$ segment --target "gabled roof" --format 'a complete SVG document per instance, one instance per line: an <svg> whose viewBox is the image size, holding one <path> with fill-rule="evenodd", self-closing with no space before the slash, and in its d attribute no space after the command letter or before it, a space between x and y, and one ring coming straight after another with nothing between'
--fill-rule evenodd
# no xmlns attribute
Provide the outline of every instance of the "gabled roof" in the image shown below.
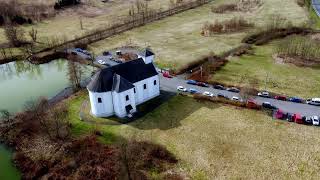
<svg viewBox="0 0 320 180"><path fill-rule="evenodd" d="M144 57L154 56L153 55L155 54L148 48L147 48L143 51L142 51L140 55Z"/></svg>
<svg viewBox="0 0 320 180"><path fill-rule="evenodd" d="M93 77L91 81L87 87L89 91L96 92L107 92L113 90L114 86L116 90L117 89L115 83L117 83L118 78L114 79L114 75L116 74L120 76L121 78L119 79L120 83L119 86L119 90L128 88L128 82L132 84L151 77L152 77L159 74L158 73L152 63L146 64L144 62L142 58L141 58L134 60L124 63L103 69L97 72ZM123 85L120 84L123 83Z"/></svg>
<svg viewBox="0 0 320 180"><path fill-rule="evenodd" d="M134 88L134 85L127 80L123 78L119 75L118 74L114 74L113 81L113 85L112 90L118 92L118 93Z"/></svg>

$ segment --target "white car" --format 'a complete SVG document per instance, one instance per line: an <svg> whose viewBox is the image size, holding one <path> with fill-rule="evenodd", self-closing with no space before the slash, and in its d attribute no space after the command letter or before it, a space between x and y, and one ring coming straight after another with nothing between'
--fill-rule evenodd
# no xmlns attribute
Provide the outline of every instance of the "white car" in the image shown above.
<svg viewBox="0 0 320 180"><path fill-rule="evenodd" d="M265 97L269 98L270 96L269 92L265 91L261 92L260 93L259 91L258 96Z"/></svg>
<svg viewBox="0 0 320 180"><path fill-rule="evenodd" d="M211 97L215 96L211 93L207 91L203 92L204 97L205 96Z"/></svg>
<svg viewBox="0 0 320 180"><path fill-rule="evenodd" d="M234 101L240 101L240 98L236 96L233 96L232 99Z"/></svg>
<svg viewBox="0 0 320 180"><path fill-rule="evenodd" d="M187 89L182 86L178 86L177 89L179 91L183 92L187 92Z"/></svg>
<svg viewBox="0 0 320 180"><path fill-rule="evenodd" d="M320 125L320 121L319 123L320 119L319 116L312 116L312 119L311 117L313 125L318 126Z"/></svg>
<svg viewBox="0 0 320 180"><path fill-rule="evenodd" d="M313 99L308 99L307 98L306 103L311 105L320 106L320 98L311 98Z"/></svg>

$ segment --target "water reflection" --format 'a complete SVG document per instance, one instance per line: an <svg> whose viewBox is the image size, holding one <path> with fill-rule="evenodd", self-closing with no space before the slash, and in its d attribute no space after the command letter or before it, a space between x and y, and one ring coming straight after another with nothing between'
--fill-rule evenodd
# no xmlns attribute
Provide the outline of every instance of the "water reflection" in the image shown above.
<svg viewBox="0 0 320 180"><path fill-rule="evenodd" d="M0 109L6 109L12 112L21 111L25 102L36 99L40 96L45 96L49 98L55 95L66 87L70 86L68 75L68 70L67 61L63 60L56 60L46 64L35 65L25 61L20 61L8 63L9 64L0 65ZM83 78L89 77L92 70L93 69L86 66L81 66L84 73Z"/></svg>

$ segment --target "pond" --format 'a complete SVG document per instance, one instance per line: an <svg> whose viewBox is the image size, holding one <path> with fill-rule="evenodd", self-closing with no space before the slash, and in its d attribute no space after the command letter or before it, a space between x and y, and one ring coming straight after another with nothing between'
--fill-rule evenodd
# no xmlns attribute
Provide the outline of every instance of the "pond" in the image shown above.
<svg viewBox="0 0 320 180"><path fill-rule="evenodd" d="M22 110L26 102L34 100L40 97L46 97L50 98L54 96L65 88L69 86L68 69L68 62L64 60L56 60L46 64L34 65L28 62L22 61L8 63L0 66L0 110L7 110L12 113L14 113ZM0 180L10 180L21 179L18 171L11 161L12 152L0 144ZM83 71L83 77L89 77L93 69L82 65Z"/></svg>

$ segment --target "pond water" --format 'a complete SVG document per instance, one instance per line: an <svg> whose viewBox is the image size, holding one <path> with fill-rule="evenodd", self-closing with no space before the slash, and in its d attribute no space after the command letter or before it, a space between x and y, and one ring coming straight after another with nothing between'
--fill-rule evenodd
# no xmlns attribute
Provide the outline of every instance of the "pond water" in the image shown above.
<svg viewBox="0 0 320 180"><path fill-rule="evenodd" d="M26 102L34 100L40 97L46 97L51 98L65 88L69 86L68 69L68 62L64 60L56 60L46 64L36 65L28 63L30 62L21 61L0 65L0 110L4 109L14 113L22 110ZM20 179L19 173L10 160L11 160L12 153L0 143L0 180L11 180ZM89 77L92 70L92 68L83 66L84 77Z"/></svg>

